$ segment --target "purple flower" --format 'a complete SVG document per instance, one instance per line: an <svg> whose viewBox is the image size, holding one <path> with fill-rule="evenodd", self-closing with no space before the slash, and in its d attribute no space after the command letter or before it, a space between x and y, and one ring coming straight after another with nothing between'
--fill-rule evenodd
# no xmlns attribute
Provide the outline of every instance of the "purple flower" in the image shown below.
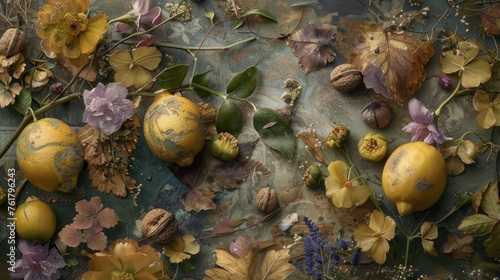
<svg viewBox="0 0 500 280"><path fill-rule="evenodd" d="M444 89L449 89L451 88L453 84L451 78L449 77L445 74L442 73L438 75L438 84Z"/></svg>
<svg viewBox="0 0 500 280"><path fill-rule="evenodd" d="M445 136L441 129L438 128L434 122L434 117L433 113L428 110L418 99L412 98L408 104L409 111L413 121L404 127L402 130L409 133L413 134L411 141L413 142L422 140L426 143L435 146L438 150L444 142L451 139Z"/></svg>
<svg viewBox="0 0 500 280"><path fill-rule="evenodd" d="M84 90L84 96L85 110L83 114L83 121L87 123L95 129L99 129L107 135L110 135L115 132L120 128L124 121L131 117L134 112L134 106L132 102L126 98L128 91L124 84L118 83L111 83L106 86L100 83L95 88L90 91Z"/></svg>
<svg viewBox="0 0 500 280"><path fill-rule="evenodd" d="M124 33L134 27L134 32L141 32L146 30L140 25L144 25L153 26L159 24L161 21L162 9L158 6L151 9L152 1L150 0L132 0L131 4L132 4L133 9L123 16L112 21L118 21L115 26L115 30L120 33ZM136 47L146 46L150 45L154 37L150 34L140 35L139 38L140 42Z"/></svg>
<svg viewBox="0 0 500 280"><path fill-rule="evenodd" d="M22 259L16 261L11 277L17 279L21 278L28 279L35 279L39 280L44 279L59 279L61 275L59 269L64 267L66 265L64 260L58 250L54 247L49 250L49 243L45 243L44 245L33 245L24 240L20 240L18 247L19 251L22 253Z"/></svg>

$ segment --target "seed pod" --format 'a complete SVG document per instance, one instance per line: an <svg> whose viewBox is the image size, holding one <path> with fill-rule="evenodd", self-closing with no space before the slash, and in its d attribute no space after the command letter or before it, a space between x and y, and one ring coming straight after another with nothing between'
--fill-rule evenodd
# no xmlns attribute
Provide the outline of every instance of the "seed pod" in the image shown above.
<svg viewBox="0 0 500 280"><path fill-rule="evenodd" d="M272 189L269 187L264 187L257 193L256 202L256 204L258 211L267 214L271 212L275 209L278 204L277 194L276 190Z"/></svg>
<svg viewBox="0 0 500 280"><path fill-rule="evenodd" d="M229 161L234 159L237 157L239 150L238 145L238 141L232 134L223 132L219 134L214 135L211 140L211 145L210 147L213 154L218 158L224 161Z"/></svg>
<svg viewBox="0 0 500 280"><path fill-rule="evenodd" d="M368 133L362 138L360 140L358 144L358 151L361 157L365 160L371 162L378 162L384 159L387 153L388 149L388 143L386 137L381 134L377 133Z"/></svg>
<svg viewBox="0 0 500 280"><path fill-rule="evenodd" d="M143 237L150 239L155 242L159 244L165 244L172 240L176 233L178 229L178 223L174 215L163 209L157 208L150 211L146 214L142 220L142 231Z"/></svg>
<svg viewBox="0 0 500 280"><path fill-rule="evenodd" d="M321 170L318 166L312 165L307 168L305 173L303 177L303 179L305 183L308 188L313 189L317 188L324 180L323 179Z"/></svg>
<svg viewBox="0 0 500 280"><path fill-rule="evenodd" d="M4 33L0 39L0 55L4 55L7 57L20 53L25 46L26 45L25 34L21 29L17 28L8 28Z"/></svg>
<svg viewBox="0 0 500 280"><path fill-rule="evenodd" d="M349 136L350 132L350 128L346 126L342 125L336 125L329 134L325 143L328 148L333 149L338 149L342 148L344 144L347 140Z"/></svg>
<svg viewBox="0 0 500 280"><path fill-rule="evenodd" d="M362 117L364 122L372 127L377 128L383 128L388 125L391 121L392 117L392 111L389 105L382 99L376 99L371 101L366 104L362 111Z"/></svg>
<svg viewBox="0 0 500 280"><path fill-rule="evenodd" d="M353 90L358 87L362 80L362 73L354 65L350 64L342 64L334 68L330 75L330 81L335 89L336 90L343 93Z"/></svg>

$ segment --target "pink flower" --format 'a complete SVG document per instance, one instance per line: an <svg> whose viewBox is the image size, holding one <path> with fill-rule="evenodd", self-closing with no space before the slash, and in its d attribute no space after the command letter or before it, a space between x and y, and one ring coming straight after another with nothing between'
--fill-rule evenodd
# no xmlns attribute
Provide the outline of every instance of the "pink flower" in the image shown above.
<svg viewBox="0 0 500 280"><path fill-rule="evenodd" d="M100 83L91 91L85 90L83 94L84 96L85 110L83 114L83 121L88 123L93 129L99 129L107 135L110 135L115 132L120 128L124 121L131 117L134 112L134 106L131 100L127 99L126 98L128 91L126 87L121 83L111 83L106 86Z"/></svg>
<svg viewBox="0 0 500 280"><path fill-rule="evenodd" d="M45 279L52 280L59 279L61 275L59 269L64 267L66 264L63 258L59 252L55 247L49 249L49 243L33 245L24 240L21 239L18 246L18 250L22 253L22 259L17 260L12 272L10 276L14 279Z"/></svg>
<svg viewBox="0 0 500 280"><path fill-rule="evenodd" d="M115 26L115 30L120 33L124 33L134 27L134 32L141 32L146 30L141 26L144 25L153 26L159 24L161 20L162 11L160 7L151 8L152 2L151 0L132 0L132 5L133 9L123 16L112 21L118 21ZM151 35L147 34L139 36L140 42L136 47L145 46L149 46L154 37Z"/></svg>
<svg viewBox="0 0 500 280"><path fill-rule="evenodd" d="M408 104L409 112L413 120L414 121L405 126L402 130L409 133L413 134L411 141L413 142L422 140L426 143L435 146L438 150L444 142L451 139L445 136L442 130L437 127L434 121L434 117L433 113L428 110L418 99L412 98Z"/></svg>
<svg viewBox="0 0 500 280"><path fill-rule="evenodd" d="M91 227L110 228L116 225L119 219L118 215L117 215L113 209L106 207L105 209L101 202L101 198L97 196L90 198L90 201L82 200L78 201L75 205L76 210L78 213L73 220L73 226L77 229L90 229Z"/></svg>
<svg viewBox="0 0 500 280"><path fill-rule="evenodd" d="M77 247L81 243L86 243L88 247L93 250L102 250L106 248L107 242L107 238L102 231L102 227L96 225L88 229L77 229L74 224L69 224L64 227L59 233L59 237L64 244L70 247Z"/></svg>

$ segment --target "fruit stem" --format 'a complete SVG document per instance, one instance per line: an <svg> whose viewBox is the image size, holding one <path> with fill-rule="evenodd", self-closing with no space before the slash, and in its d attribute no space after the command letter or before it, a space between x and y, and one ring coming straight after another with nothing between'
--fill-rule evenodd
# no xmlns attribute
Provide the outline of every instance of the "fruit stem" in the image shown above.
<svg viewBox="0 0 500 280"><path fill-rule="evenodd" d="M36 122L37 120L36 116L32 108L30 106L28 109L30 112L34 121Z"/></svg>
<svg viewBox="0 0 500 280"><path fill-rule="evenodd" d="M52 109L58 106L66 103L70 101L81 97L83 95L80 93L73 93L44 106L33 112L33 114L26 114L18 127L14 133L9 139L5 145L0 152L0 157L1 159L19 136L23 130L29 123L34 117L39 116Z"/></svg>

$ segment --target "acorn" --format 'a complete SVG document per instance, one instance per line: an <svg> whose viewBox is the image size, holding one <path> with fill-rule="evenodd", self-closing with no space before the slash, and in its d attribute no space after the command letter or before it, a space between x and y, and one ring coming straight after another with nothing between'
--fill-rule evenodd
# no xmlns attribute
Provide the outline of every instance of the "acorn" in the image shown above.
<svg viewBox="0 0 500 280"><path fill-rule="evenodd" d="M21 29L17 28L8 28L4 33L0 39L0 55L4 55L7 57L11 57L11 56L21 52L25 46L26 42L25 33Z"/></svg>
<svg viewBox="0 0 500 280"><path fill-rule="evenodd" d="M387 126L391 122L392 116L392 110L385 100L378 98L367 103L364 107L362 111L362 118L365 123L372 127L377 128L383 128Z"/></svg>

